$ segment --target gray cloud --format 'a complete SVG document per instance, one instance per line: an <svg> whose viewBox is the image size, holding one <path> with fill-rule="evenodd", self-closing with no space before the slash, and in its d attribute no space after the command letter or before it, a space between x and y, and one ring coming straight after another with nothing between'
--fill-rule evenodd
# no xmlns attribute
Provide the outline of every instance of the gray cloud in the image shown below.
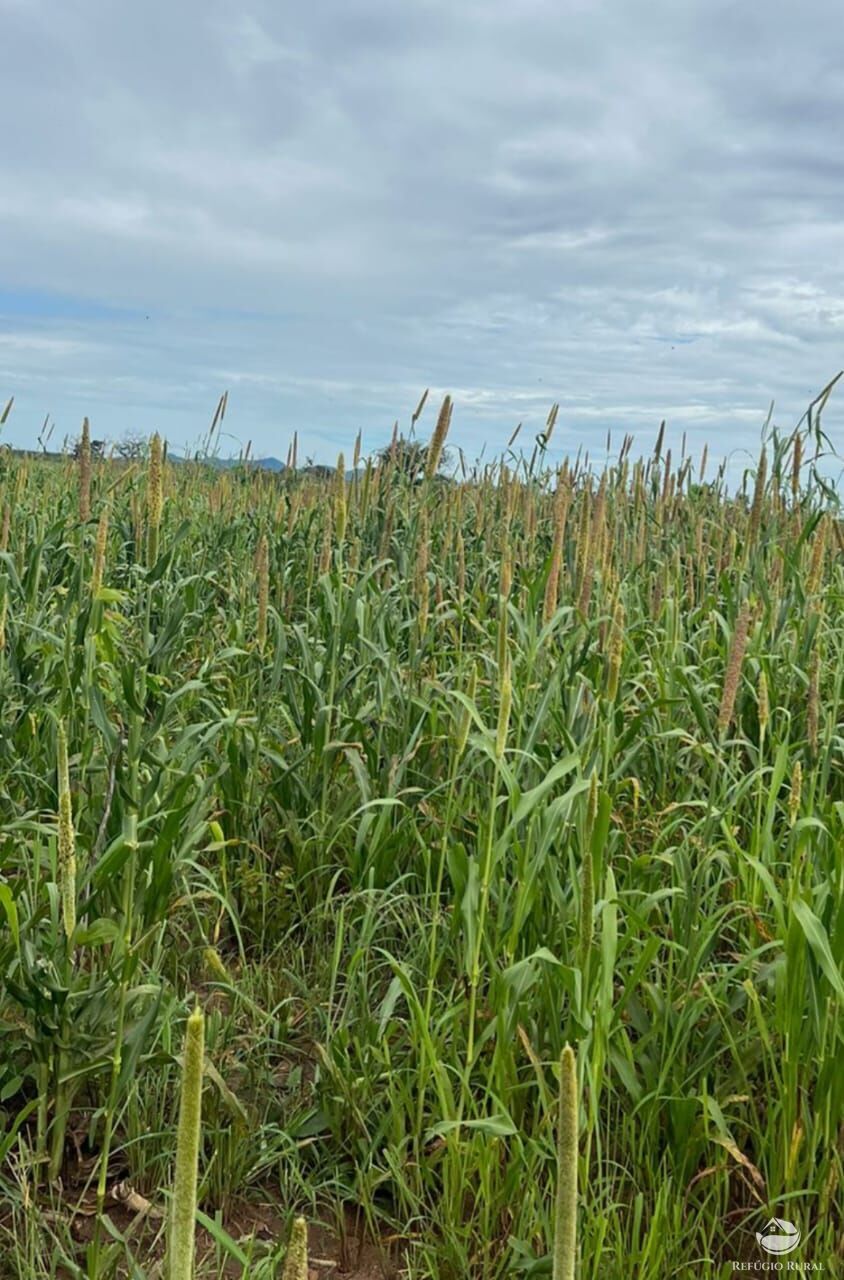
<svg viewBox="0 0 844 1280"><path fill-rule="evenodd" d="M0 204L0 399L14 391L19 403L6 435L29 440L48 409L68 433L88 411L100 435L159 426L178 442L199 436L223 387L231 388L231 429L258 451L282 453L297 427L306 450L328 458L361 426L369 448L382 444L396 415L406 419L425 385L456 394L455 437L470 453L503 446L517 420L538 431L551 400L561 401L559 446L602 447L606 430L635 430L646 444L663 415L673 430L721 450L754 447L771 397L786 426L844 361L844 158L837 140L844 114L844 64L838 5L816 0L785 10L725 2L484 0L422 0L399 7L380 0L327 0L311 6L203 3L108 6L89 0L0 0L4 55ZM826 424L840 442L841 415L832 402Z"/></svg>

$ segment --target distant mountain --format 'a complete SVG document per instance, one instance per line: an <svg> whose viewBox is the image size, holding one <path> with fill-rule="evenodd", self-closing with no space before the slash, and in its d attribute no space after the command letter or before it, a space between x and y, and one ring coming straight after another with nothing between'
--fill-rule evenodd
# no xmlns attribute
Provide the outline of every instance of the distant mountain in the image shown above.
<svg viewBox="0 0 844 1280"><path fill-rule="evenodd" d="M243 466L253 469L278 473L286 470L286 464L274 456L263 458L251 458L245 463L239 458L225 458L210 456L205 458L195 459L205 463L209 466L219 469L231 469ZM176 464L196 460L168 451L168 460Z"/></svg>
<svg viewBox="0 0 844 1280"><path fill-rule="evenodd" d="M177 466L197 460L214 469L229 470L243 466L249 469L258 470L279 474L287 470L287 464L274 456L251 458L245 463L239 458L225 458L214 456L195 458L167 450L167 461ZM20 449L4 446L14 455L36 459L58 461L71 455L65 453ZM298 468L298 474L314 477L330 479L335 475L336 467L326 464L311 464ZM356 474L354 470L346 470L346 480L353 480ZM107 453L107 459L112 460Z"/></svg>

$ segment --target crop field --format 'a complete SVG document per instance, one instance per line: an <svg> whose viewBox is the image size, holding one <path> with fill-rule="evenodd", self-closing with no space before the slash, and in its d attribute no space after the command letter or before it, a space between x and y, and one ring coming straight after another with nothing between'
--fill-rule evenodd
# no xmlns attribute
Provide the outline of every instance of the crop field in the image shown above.
<svg viewBox="0 0 844 1280"><path fill-rule="evenodd" d="M0 452L0 1276L7 1280L399 1278L413 1280L721 1277L772 1260L756 1240L773 1216L801 1233L794 1264L844 1276L844 525L829 474L818 402L796 432L767 431L760 457L732 476L663 438L641 459L631 445L557 465L554 409L543 435L483 466L441 466L451 413L450 400L413 415L421 450L399 436L380 459L340 458L334 475L168 460L157 437L135 462L92 456L87 430L76 455L51 460Z"/></svg>

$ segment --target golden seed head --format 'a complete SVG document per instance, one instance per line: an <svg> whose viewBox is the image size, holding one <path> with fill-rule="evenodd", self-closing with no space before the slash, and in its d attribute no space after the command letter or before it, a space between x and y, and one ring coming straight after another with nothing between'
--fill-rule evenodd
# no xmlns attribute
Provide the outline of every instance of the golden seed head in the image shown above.
<svg viewBox="0 0 844 1280"><path fill-rule="evenodd" d="M592 511L591 490L588 483L582 494L581 518L578 538L578 567L581 585L578 606L582 615L587 612L591 593L594 570L594 559L592 553L592 532L594 523L591 517Z"/></svg>
<svg viewBox="0 0 844 1280"><path fill-rule="evenodd" d="M162 443L159 434L155 433L150 442L147 489L148 544L147 549L147 563L151 568L158 556L159 532L163 506L163 478Z"/></svg>
<svg viewBox="0 0 844 1280"><path fill-rule="evenodd" d="M319 574L321 576L329 572L331 565L332 537L333 520L332 519L332 511L330 507L326 507L324 521L323 540L319 566Z"/></svg>
<svg viewBox="0 0 844 1280"><path fill-rule="evenodd" d="M746 600L742 605L737 621L729 654L717 723L720 736L725 734L732 721L742 666L747 642L750 619L750 606Z"/></svg>
<svg viewBox="0 0 844 1280"><path fill-rule="evenodd" d="M512 563L510 549L506 547L502 556L500 571L499 593L502 600L506 602L509 598L512 585Z"/></svg>
<svg viewBox="0 0 844 1280"><path fill-rule="evenodd" d="M556 422L559 410L559 404L554 403L551 408L547 417L544 430L538 438L538 442L543 449L547 447L550 442Z"/></svg>
<svg viewBox="0 0 844 1280"><path fill-rule="evenodd" d="M424 409L429 393L429 389L426 389L422 395L412 416L412 424L414 425L421 415Z"/></svg>
<svg viewBox="0 0 844 1280"><path fill-rule="evenodd" d="M162 443L160 435L156 432L152 437L150 442L148 470L147 507L148 518L151 526L159 527L163 505L163 478Z"/></svg>
<svg viewBox="0 0 844 1280"><path fill-rule="evenodd" d="M84 523L90 518L91 509L90 504L91 478L91 450L89 421L86 416L83 421L82 432L78 455L79 469L79 509L80 521Z"/></svg>
<svg viewBox="0 0 844 1280"><path fill-rule="evenodd" d="M806 587L807 595L812 596L818 593L822 580L827 540L828 521L826 516L822 516L815 531L809 572Z"/></svg>
<svg viewBox="0 0 844 1280"><path fill-rule="evenodd" d="M341 546L345 537L347 518L346 482L344 455L341 451L338 458L335 477L335 493L334 497L335 513L335 532L337 545Z"/></svg>
<svg viewBox="0 0 844 1280"><path fill-rule="evenodd" d="M669 449L666 454L664 466L664 475L660 503L660 507L663 508L668 504L671 494L672 476L672 451Z"/></svg>
<svg viewBox="0 0 844 1280"><path fill-rule="evenodd" d="M623 655L625 616L623 604L619 601L614 612L609 651L609 667L607 693L608 700L613 702L617 696Z"/></svg>
<svg viewBox="0 0 844 1280"><path fill-rule="evenodd" d="M452 403L450 395L446 395L442 404L430 445L427 450L426 467L426 475L428 479L432 478L436 473L439 466L445 441L450 425L452 410Z"/></svg>
<svg viewBox="0 0 844 1280"><path fill-rule="evenodd" d="M256 635L258 649L263 650L266 644L269 588L269 553L268 542L266 534L262 534L259 540L256 552L256 569L258 604Z"/></svg>
<svg viewBox="0 0 844 1280"><path fill-rule="evenodd" d="M753 501L751 510L749 526L749 541L754 543L759 530L765 490L767 479L767 450L763 447L756 475Z"/></svg>
<svg viewBox="0 0 844 1280"><path fill-rule="evenodd" d="M567 479L562 470L558 470L554 498L552 548L543 604L543 623L547 624L554 615L558 605L560 576L566 523L571 494Z"/></svg>
<svg viewBox="0 0 844 1280"><path fill-rule="evenodd" d="M102 585L105 567L109 519L109 509L105 506L102 511L98 522L92 571L91 588L92 596L96 597Z"/></svg>
<svg viewBox="0 0 844 1280"><path fill-rule="evenodd" d="M802 779L803 773L801 760L797 760L793 766L788 801L789 825L793 827L800 809L802 794Z"/></svg>
<svg viewBox="0 0 844 1280"><path fill-rule="evenodd" d="M792 493L792 497L795 503L799 495L800 483L800 473L802 464L803 446L803 438L798 432L794 438L792 458L792 474L791 479Z"/></svg>

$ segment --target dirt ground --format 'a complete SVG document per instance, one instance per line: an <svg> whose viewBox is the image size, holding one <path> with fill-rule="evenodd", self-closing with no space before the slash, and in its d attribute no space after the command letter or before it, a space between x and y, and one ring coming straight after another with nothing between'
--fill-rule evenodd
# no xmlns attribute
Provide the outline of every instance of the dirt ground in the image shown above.
<svg viewBox="0 0 844 1280"><path fill-rule="evenodd" d="M343 1239L319 1223L309 1223L310 1280L401 1280L401 1243L395 1240L375 1242L366 1239L354 1213L347 1213ZM123 1184L111 1190L107 1212L113 1224L129 1243L136 1258L154 1278L159 1275L164 1255L163 1211L131 1193ZM222 1222L228 1234L243 1247L250 1236L270 1246L286 1237L286 1218L274 1204L245 1203L233 1205ZM81 1249L93 1238L95 1219L90 1202L67 1197L65 1210L73 1238ZM216 1247L209 1233L200 1227L197 1231L197 1271L201 1276L203 1258L214 1259ZM231 1276L240 1276L242 1268L233 1262Z"/></svg>
<svg viewBox="0 0 844 1280"><path fill-rule="evenodd" d="M344 1242L338 1239L337 1235L318 1225L309 1225L309 1253L311 1269L311 1280L326 1280L333 1275L344 1280L400 1280L400 1251L394 1242L381 1242L380 1247L364 1238L360 1226L351 1213L347 1218ZM243 1206L244 1219L238 1227L240 1235L254 1230L259 1239L269 1240L278 1239L283 1233L284 1228L277 1212L272 1206Z"/></svg>

